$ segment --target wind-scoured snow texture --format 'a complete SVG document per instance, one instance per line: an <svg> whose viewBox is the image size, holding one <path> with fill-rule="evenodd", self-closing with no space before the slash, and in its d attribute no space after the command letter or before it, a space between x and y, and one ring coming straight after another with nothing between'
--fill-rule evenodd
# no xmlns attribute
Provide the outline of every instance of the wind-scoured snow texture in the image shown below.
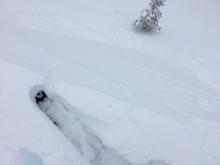
<svg viewBox="0 0 220 165"><path fill-rule="evenodd" d="M0 131L0 165L18 165L18 161L23 165L28 162L33 161L33 164L27 164L30 165L35 165L41 161L46 165L88 165L88 164L63 136L63 135L58 132L38 110L30 100L29 94L29 90L35 83L42 83L42 77L25 69L10 64L6 62L0 61Z"/></svg>

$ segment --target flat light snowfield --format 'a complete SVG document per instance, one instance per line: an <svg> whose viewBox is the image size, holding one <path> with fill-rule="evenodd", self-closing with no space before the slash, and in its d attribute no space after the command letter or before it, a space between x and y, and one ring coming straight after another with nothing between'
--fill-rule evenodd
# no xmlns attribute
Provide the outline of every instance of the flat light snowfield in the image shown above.
<svg viewBox="0 0 220 165"><path fill-rule="evenodd" d="M164 7L161 7L162 17L159 23L162 29L156 32L146 33L135 30L133 23L140 15L141 10L148 7L150 0L127 1L122 0L0 0L0 165L7 165L220 165L220 18L220 0L167 0ZM30 91L37 85L42 85L51 102L45 107L45 102L39 107Z"/></svg>

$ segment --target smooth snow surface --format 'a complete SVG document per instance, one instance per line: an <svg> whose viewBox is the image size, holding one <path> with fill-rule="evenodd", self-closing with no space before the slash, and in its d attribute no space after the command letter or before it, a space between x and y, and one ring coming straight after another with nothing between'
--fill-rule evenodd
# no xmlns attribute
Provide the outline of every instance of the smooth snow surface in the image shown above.
<svg viewBox="0 0 220 165"><path fill-rule="evenodd" d="M30 89L37 84L43 84L47 90L55 93L61 97L72 107L76 107L78 116L102 141L106 145L113 149L124 158L134 164L150 163L154 165L160 163L151 160L161 160L170 165L220 165L220 41L220 24L219 20L220 10L220 2L216 0L168 0L162 10L163 16L160 22L162 31L153 33L138 33L132 27L133 21L138 18L141 10L148 6L148 1L144 0L135 1L117 0L82 0L78 1L74 0L0 0L0 130L0 161L2 165L14 165L20 149L25 148L29 152L36 156L46 165L90 165L89 161L83 157L60 130L56 128L31 100L29 94Z"/></svg>
<svg viewBox="0 0 220 165"><path fill-rule="evenodd" d="M22 148L18 151L18 153L16 163L19 165L44 165L44 164L40 157L26 149Z"/></svg>

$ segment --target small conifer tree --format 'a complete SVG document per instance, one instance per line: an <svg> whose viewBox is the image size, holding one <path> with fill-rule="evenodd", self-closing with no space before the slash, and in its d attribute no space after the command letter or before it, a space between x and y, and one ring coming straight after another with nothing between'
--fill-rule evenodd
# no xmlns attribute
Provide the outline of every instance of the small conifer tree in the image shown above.
<svg viewBox="0 0 220 165"><path fill-rule="evenodd" d="M139 30L148 32L152 31L159 30L161 29L158 23L160 18L161 18L162 14L160 10L159 11L159 7L164 6L166 0L151 0L150 5L149 3L150 7L151 8L143 10L139 19L137 19L134 23L135 27Z"/></svg>

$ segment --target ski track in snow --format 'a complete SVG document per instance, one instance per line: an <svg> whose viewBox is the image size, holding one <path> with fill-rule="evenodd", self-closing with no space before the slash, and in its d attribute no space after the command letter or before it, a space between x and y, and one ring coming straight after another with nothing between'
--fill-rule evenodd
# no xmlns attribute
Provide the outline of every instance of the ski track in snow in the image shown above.
<svg viewBox="0 0 220 165"><path fill-rule="evenodd" d="M130 165L134 164L124 158L115 150L105 145L100 138L95 135L91 128L90 128L80 119L79 115L76 110L65 104L61 97L55 94L51 94L44 100L36 104L35 99L37 93L41 91L46 91L43 86L36 86L31 89L30 94L32 99L42 112L50 119L78 150L83 157L94 165ZM151 160L144 165L168 165L164 161L160 160Z"/></svg>

